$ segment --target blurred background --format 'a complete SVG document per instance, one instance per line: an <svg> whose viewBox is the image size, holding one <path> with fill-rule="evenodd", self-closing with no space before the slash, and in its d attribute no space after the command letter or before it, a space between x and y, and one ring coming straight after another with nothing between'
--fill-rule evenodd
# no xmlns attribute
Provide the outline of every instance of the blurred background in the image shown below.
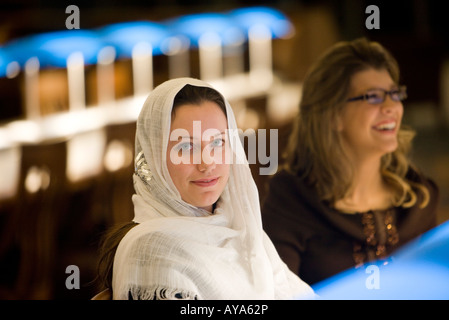
<svg viewBox="0 0 449 320"><path fill-rule="evenodd" d="M402 81L408 88L404 122L414 127L417 132L412 156L417 165L439 185L441 194L438 223L449 220L449 29L441 2L420 0L396 1L325 0L237 1L185 1L87 0L70 2L63 1L1 0L0 6L0 299L89 299L98 291L94 284L98 242L103 232L111 225L130 220L133 215L131 199L134 149L135 120L146 95L161 82L178 76L192 76L208 81L224 93L233 107L241 130L278 129L279 138L278 153L282 154L301 95L301 82L307 69L318 55L336 42L364 36L382 43L398 60L402 73ZM375 4L380 9L380 29L365 28L366 6ZM68 265L78 266L80 273L80 288L69 290L66 285ZM261 164L252 162L251 167L263 201L267 177L259 174Z"/></svg>

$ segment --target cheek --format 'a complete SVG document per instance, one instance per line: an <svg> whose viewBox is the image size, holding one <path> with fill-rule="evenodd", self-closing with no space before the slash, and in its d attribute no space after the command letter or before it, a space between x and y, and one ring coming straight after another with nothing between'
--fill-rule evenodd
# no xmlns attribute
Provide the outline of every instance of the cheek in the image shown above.
<svg viewBox="0 0 449 320"><path fill-rule="evenodd" d="M348 129L354 131L359 132L363 131L370 130L375 121L378 116L378 113L374 110L364 109L366 110L358 110L347 117L347 125Z"/></svg>
<svg viewBox="0 0 449 320"><path fill-rule="evenodd" d="M404 109L402 103L401 105L398 112L400 122L401 120L402 122L402 120L404 113Z"/></svg>
<svg viewBox="0 0 449 320"><path fill-rule="evenodd" d="M354 112L351 110L345 112L338 118L337 122L338 130L343 133L350 133L350 132L359 130L359 128L363 121L361 115L356 112Z"/></svg>
<svg viewBox="0 0 449 320"><path fill-rule="evenodd" d="M180 165L174 165L170 173L173 183L175 187L184 201L190 197L191 193L191 189L190 179L192 176L192 165L178 164Z"/></svg>
<svg viewBox="0 0 449 320"><path fill-rule="evenodd" d="M214 149L213 155L214 161L216 164L223 165L229 164L229 159L228 155L230 154L228 148L220 148L215 150Z"/></svg>
<svg viewBox="0 0 449 320"><path fill-rule="evenodd" d="M223 164L222 167L222 174L224 178L225 176L226 183L229 177L230 171L230 164Z"/></svg>
<svg viewBox="0 0 449 320"><path fill-rule="evenodd" d="M186 180L189 175L190 170L189 165L184 164L180 163L181 164L175 164L171 161L169 157L167 159L167 168L171 178L175 186L178 188L183 185L185 180Z"/></svg>
<svg viewBox="0 0 449 320"><path fill-rule="evenodd" d="M367 139L371 134L372 126L377 116L375 112L371 112L368 110L356 110L358 111L349 112L345 113L341 118L340 133L343 138L351 145L356 145L365 144Z"/></svg>
<svg viewBox="0 0 449 320"><path fill-rule="evenodd" d="M357 124L357 122L360 122L359 117L360 119L360 113L358 108L354 108L353 105L346 105L340 113L341 114L337 115L336 120L337 130L340 132L348 132L352 130Z"/></svg>

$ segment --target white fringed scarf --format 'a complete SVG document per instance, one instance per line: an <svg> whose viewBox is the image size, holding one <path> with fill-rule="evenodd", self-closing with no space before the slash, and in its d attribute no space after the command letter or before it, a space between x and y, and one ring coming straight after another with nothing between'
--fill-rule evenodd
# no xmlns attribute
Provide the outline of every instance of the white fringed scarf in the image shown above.
<svg viewBox="0 0 449 320"><path fill-rule="evenodd" d="M187 84L204 87L211 87L206 83L192 78L181 78L168 81L154 89L145 102L137 121L136 144L136 155L142 151L146 161L143 171L134 175L135 194L133 198L135 213L134 221L140 223L130 230L119 244L115 257L113 271L113 299L128 299L130 294L134 299L252 299L279 299L310 298L314 295L312 289L289 270L281 260L274 247L262 228L258 192L245 156L244 150L239 139L230 139L235 158L231 165L229 181L212 214L189 204L182 200L170 177L166 163L166 152L169 139L172 107L175 95ZM238 129L230 104L226 101L228 129Z"/></svg>

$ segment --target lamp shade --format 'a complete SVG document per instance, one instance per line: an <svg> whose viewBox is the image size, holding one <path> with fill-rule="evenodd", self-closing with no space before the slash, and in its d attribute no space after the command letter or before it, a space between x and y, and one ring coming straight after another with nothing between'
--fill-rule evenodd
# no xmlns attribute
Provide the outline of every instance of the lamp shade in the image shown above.
<svg viewBox="0 0 449 320"><path fill-rule="evenodd" d="M242 41L244 37L243 30L233 22L228 15L219 13L201 13L199 14L193 14L177 17L166 22L170 27L173 33L186 36L191 42L192 46L197 47L199 42L203 35L213 33L217 35L224 46Z"/></svg>
<svg viewBox="0 0 449 320"><path fill-rule="evenodd" d="M152 49L152 55L157 55L161 54L161 45L165 39L167 39L170 35L167 27L159 23L148 21L137 21L133 22L127 22L112 24L99 29L98 32L104 42L108 45L112 45L116 50L118 57L131 57L133 50L137 44L144 43L151 45Z"/></svg>
<svg viewBox="0 0 449 320"><path fill-rule="evenodd" d="M13 60L9 54L4 49L0 47L0 78L7 76L8 72L8 66Z"/></svg>
<svg viewBox="0 0 449 320"><path fill-rule="evenodd" d="M80 52L82 53L85 64L95 64L97 61L97 55L104 45L99 39L96 33L92 31L75 29L77 30L68 30L51 32L28 36L9 42L5 47L7 51L14 60L18 61L21 66L24 66L27 60L33 57L38 57L40 68L51 67L66 67L68 57L75 52Z"/></svg>
<svg viewBox="0 0 449 320"><path fill-rule="evenodd" d="M240 8L229 12L229 16L233 19L238 26L247 32L254 26L261 25L265 27L271 31L272 38L281 38L285 37L293 31L294 27L286 16L281 11L267 7L248 7L246 8Z"/></svg>

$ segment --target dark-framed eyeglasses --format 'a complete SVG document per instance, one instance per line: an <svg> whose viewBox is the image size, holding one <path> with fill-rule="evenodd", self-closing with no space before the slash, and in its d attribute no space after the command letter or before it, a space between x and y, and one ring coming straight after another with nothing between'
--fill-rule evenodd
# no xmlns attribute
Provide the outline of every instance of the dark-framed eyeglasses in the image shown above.
<svg viewBox="0 0 449 320"><path fill-rule="evenodd" d="M380 88L368 90L365 94L360 96L350 98L346 101L348 102L360 100L366 100L370 104L382 104L385 100L388 94L392 100L397 102L405 100L407 97L407 93L406 86L401 86L398 88L396 88L389 91Z"/></svg>

